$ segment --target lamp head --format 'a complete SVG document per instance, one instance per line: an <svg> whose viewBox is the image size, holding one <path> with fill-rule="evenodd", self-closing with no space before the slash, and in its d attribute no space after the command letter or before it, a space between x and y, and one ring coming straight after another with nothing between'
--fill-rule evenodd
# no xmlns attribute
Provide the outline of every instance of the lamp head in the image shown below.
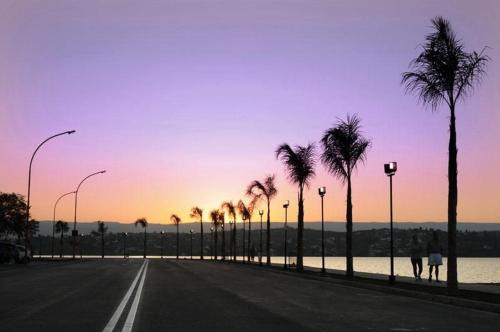
<svg viewBox="0 0 500 332"><path fill-rule="evenodd" d="M166 233L162 230L161 233L162 235Z"/></svg>
<svg viewBox="0 0 500 332"><path fill-rule="evenodd" d="M285 200L283 204L283 208L285 208L285 209L289 207L289 200Z"/></svg>
<svg viewBox="0 0 500 332"><path fill-rule="evenodd" d="M106 173L106 170L104 170L99 173L103 174Z"/></svg>
<svg viewBox="0 0 500 332"><path fill-rule="evenodd" d="M397 162L390 162L386 164L384 164L384 172L389 176L391 176L395 174L397 170Z"/></svg>
<svg viewBox="0 0 500 332"><path fill-rule="evenodd" d="M190 229L190 233L193 234L194 232L194 230L192 229Z"/></svg>
<svg viewBox="0 0 500 332"><path fill-rule="evenodd" d="M261 217L264 213L264 211L263 210L259 210L259 214Z"/></svg>
<svg viewBox="0 0 500 332"><path fill-rule="evenodd" d="M323 197L326 193L326 187L322 186L323 187L318 188L318 192L321 197Z"/></svg>
<svg viewBox="0 0 500 332"><path fill-rule="evenodd" d="M210 227L210 231L214 231L214 227Z"/></svg>
<svg viewBox="0 0 500 332"><path fill-rule="evenodd" d="M69 135L74 133L77 131L74 130L69 131L65 132Z"/></svg>

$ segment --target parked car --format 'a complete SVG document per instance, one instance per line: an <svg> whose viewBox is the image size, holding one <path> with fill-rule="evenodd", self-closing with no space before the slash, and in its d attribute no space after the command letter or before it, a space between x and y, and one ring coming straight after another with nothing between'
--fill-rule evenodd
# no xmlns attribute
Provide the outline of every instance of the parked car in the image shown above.
<svg viewBox="0 0 500 332"><path fill-rule="evenodd" d="M30 249L26 250L24 246L20 245L16 245L8 242L0 242L0 263L8 263L13 264L14 262L19 263L28 263L32 259L32 255Z"/></svg>

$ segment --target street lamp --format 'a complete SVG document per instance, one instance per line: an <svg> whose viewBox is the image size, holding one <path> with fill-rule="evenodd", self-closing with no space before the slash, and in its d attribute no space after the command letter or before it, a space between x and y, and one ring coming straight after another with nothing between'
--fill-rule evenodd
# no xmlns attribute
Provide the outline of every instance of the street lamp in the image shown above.
<svg viewBox="0 0 500 332"><path fill-rule="evenodd" d="M263 246L262 248L263 232L263 216L264 212L263 210L259 210L260 220L260 240L259 257L259 265L262 266L262 254Z"/></svg>
<svg viewBox="0 0 500 332"><path fill-rule="evenodd" d="M190 229L190 256L191 256L190 258L192 261L193 257L193 246L192 244L193 240L193 236L194 230L192 229Z"/></svg>
<svg viewBox="0 0 500 332"><path fill-rule="evenodd" d="M128 234L127 232L123 232L123 250L124 260L127 256L126 249L127 242L127 238Z"/></svg>
<svg viewBox="0 0 500 332"><path fill-rule="evenodd" d="M53 215L53 223L52 236L51 251L51 255L53 259L54 257L54 251L55 233L56 214L56 209L59 201L64 197L68 195L73 194L76 192L74 191L70 192L69 192L62 195L57 199L54 206Z"/></svg>
<svg viewBox="0 0 500 332"><path fill-rule="evenodd" d="M161 259L163 259L164 253L164 236L165 232L163 231L160 232L161 242Z"/></svg>
<svg viewBox="0 0 500 332"><path fill-rule="evenodd" d="M75 198L74 219L74 228L72 232L73 240L74 238L73 245L73 259L75 259L76 241L78 234L76 227L77 210L77 206L78 192L80 187L83 183L85 181L89 178L96 175L103 174L107 171L105 170L97 172L96 172L89 175L82 180L75 191Z"/></svg>
<svg viewBox="0 0 500 332"><path fill-rule="evenodd" d="M321 273L323 274L326 272L325 267L325 254L324 233L324 203L323 205L324 196L326 193L326 187L323 186L318 189L318 192L321 198L321 226L322 246L322 266Z"/></svg>
<svg viewBox="0 0 500 332"><path fill-rule="evenodd" d="M287 269L287 254L288 256L287 249L287 210L289 206L289 200L286 200L283 205L283 207L285 210L285 214L284 233L284 269Z"/></svg>
<svg viewBox="0 0 500 332"><path fill-rule="evenodd" d="M29 244L29 239L30 233L29 231L30 227L29 228L30 220L29 222L30 215L30 199L31 175L32 163L37 152L40 148L43 145L48 141L59 136L67 134L69 135L75 133L75 129L70 131L66 131L52 136L46 139L37 146L31 157L29 166L28 185L27 203L26 208L26 214L25 237L25 246L26 250L28 250Z"/></svg>
<svg viewBox="0 0 500 332"><path fill-rule="evenodd" d="M394 253L393 230L393 205L392 182L392 178L395 174L397 170L397 162L391 162L384 165L384 170L385 174L389 177L390 181L390 270L389 283L393 285L395 281L394 270Z"/></svg>
<svg viewBox="0 0 500 332"><path fill-rule="evenodd" d="M248 218L244 215L242 216L243 230L243 250L242 255L243 253L242 260L243 264L247 263L246 262L245 256L246 254L246 246L245 229L245 222L247 219Z"/></svg>
<svg viewBox="0 0 500 332"><path fill-rule="evenodd" d="M214 227L210 227L211 237L211 260L215 259L214 258Z"/></svg>

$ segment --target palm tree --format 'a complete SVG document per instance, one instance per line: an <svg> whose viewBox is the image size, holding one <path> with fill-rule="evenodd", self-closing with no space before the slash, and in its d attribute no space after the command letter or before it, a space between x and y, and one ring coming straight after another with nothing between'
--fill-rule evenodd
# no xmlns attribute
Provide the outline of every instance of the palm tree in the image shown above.
<svg viewBox="0 0 500 332"><path fill-rule="evenodd" d="M55 224L55 233L61 233L60 242L60 258L62 258L63 252L63 239L64 233L68 232L69 230L69 228L68 223L60 220Z"/></svg>
<svg viewBox="0 0 500 332"><path fill-rule="evenodd" d="M213 225L215 234L214 235L214 259L217 260L218 252L217 253L218 235L218 228L220 224L219 210L215 209L211 211L210 212L210 217L212 224Z"/></svg>
<svg viewBox="0 0 500 332"><path fill-rule="evenodd" d="M456 105L458 101L468 96L484 74L489 57L484 54L484 49L479 53L475 51L469 53L464 50L464 45L456 36L448 20L441 17L437 17L432 20L434 31L426 36L426 40L421 53L418 57L411 61L410 66L413 71L403 73L402 83L406 86L406 92L412 92L416 94L424 105L430 105L432 110L436 110L444 101L450 110L449 138L448 155L449 153L448 168L448 249L447 284L450 290L456 290L458 286L457 277L456 234L458 189L457 180L457 171L456 114Z"/></svg>
<svg viewBox="0 0 500 332"><path fill-rule="evenodd" d="M177 214L172 214L170 218L170 219L176 226L176 258L179 259L179 225L181 222L181 218L176 215Z"/></svg>
<svg viewBox="0 0 500 332"><path fill-rule="evenodd" d="M200 241L200 247L201 252L200 257L202 261L204 258L204 252L203 233L203 210L197 206L196 206L191 209L190 217L192 218L196 218L200 220L200 234L201 232Z"/></svg>
<svg viewBox="0 0 500 332"><path fill-rule="evenodd" d="M254 198L248 205L248 206L241 200L240 199L237 205L237 207L238 211L242 218L243 222L243 241L245 242L245 220L248 220L248 224L249 230L248 230L247 253L247 260L250 261L251 234L251 222L252 216L256 203L257 200ZM245 243L243 245L244 250L243 251L243 260L244 262L245 250Z"/></svg>
<svg viewBox="0 0 500 332"><path fill-rule="evenodd" d="M231 202L233 201L226 201L221 204L221 209L226 211L228 213L229 217L232 217L233 221L233 228L229 231L231 231L231 251L233 255L233 260L236 261L236 206Z"/></svg>
<svg viewBox="0 0 500 332"><path fill-rule="evenodd" d="M357 115L348 116L346 121L339 119L335 126L326 130L321 140L323 148L323 152L321 156L321 160L331 174L342 180L343 184L347 183L346 233L346 273L349 278L354 277L352 247L352 238L353 218L352 211L353 207L352 202L352 190L351 177L353 172L357 167L359 161L364 162L371 142L362 136L361 132L360 119Z"/></svg>
<svg viewBox="0 0 500 332"><path fill-rule="evenodd" d="M143 257L146 258L146 251L147 231L148 221L144 218L140 218L135 221L135 226L136 228L139 224L140 225L144 228L144 244L143 249L144 247Z"/></svg>
<svg viewBox="0 0 500 332"><path fill-rule="evenodd" d="M253 199L257 200L261 199L265 199L267 204L267 238L266 242L267 256L267 260L266 264L269 265L271 264L270 249L270 240L271 236L270 225L270 203L272 199L276 196L278 192L275 183L275 175L267 175L262 182L255 180L251 182L248 186L246 190L246 195L253 197Z"/></svg>
<svg viewBox="0 0 500 332"><path fill-rule="evenodd" d="M315 176L315 172L314 168L315 164L315 144L309 144L306 146L295 146L294 149L285 143L279 146L276 151L276 158L281 160L284 163L289 180L298 186L298 214L297 237L297 270L299 271L303 270L303 240L304 218L304 204L303 191L305 187L309 187L310 180Z"/></svg>
<svg viewBox="0 0 500 332"><path fill-rule="evenodd" d="M108 229L108 228L102 221L98 221L97 223L98 227L97 231L92 231L92 235L101 237L101 255L103 259L105 254L104 246L105 248L105 244L104 237Z"/></svg>

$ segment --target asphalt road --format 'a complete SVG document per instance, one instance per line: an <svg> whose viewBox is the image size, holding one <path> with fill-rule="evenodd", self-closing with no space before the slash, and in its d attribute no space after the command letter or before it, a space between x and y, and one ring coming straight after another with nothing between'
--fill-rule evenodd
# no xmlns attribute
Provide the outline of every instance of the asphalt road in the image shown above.
<svg viewBox="0 0 500 332"><path fill-rule="evenodd" d="M425 301L270 272L255 266L193 261L107 259L71 262L35 262L27 266L13 265L0 265L0 331L106 331L169 331L347 331L500 331L500 315L492 313L434 303Z"/></svg>

